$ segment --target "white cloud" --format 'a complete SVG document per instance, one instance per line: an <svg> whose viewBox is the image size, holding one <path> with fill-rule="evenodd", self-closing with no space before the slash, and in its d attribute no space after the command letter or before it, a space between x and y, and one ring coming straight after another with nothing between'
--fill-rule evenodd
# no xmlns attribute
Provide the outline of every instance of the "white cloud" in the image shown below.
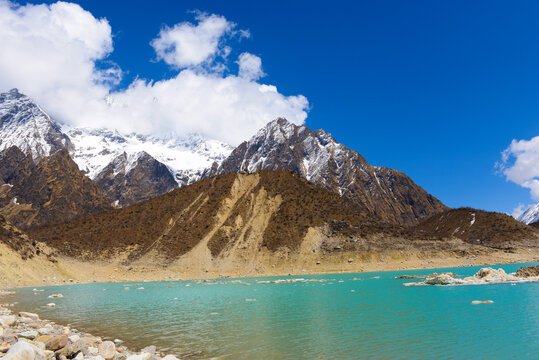
<svg viewBox="0 0 539 360"><path fill-rule="evenodd" d="M511 216L516 219L517 219L526 211L527 207L523 204L522 203L517 206L517 207L513 209Z"/></svg>
<svg viewBox="0 0 539 360"><path fill-rule="evenodd" d="M502 154L502 161L496 165L506 177L509 180L523 187L530 189L531 197L535 200L539 200L539 135L529 140L513 140L508 148Z"/></svg>
<svg viewBox="0 0 539 360"><path fill-rule="evenodd" d="M252 80L257 80L265 75L262 69L262 65L261 58L255 55L251 54L247 52L243 52L245 53L240 54L238 59L239 69L239 75L240 77Z"/></svg>
<svg viewBox="0 0 539 360"><path fill-rule="evenodd" d="M33 98L58 121L73 126L103 127L116 128L121 131L136 132L153 135L197 133L235 145L251 136L261 127L275 118L282 116L297 124L303 123L307 117L308 101L304 96L286 96L279 93L274 85L257 83L262 68L251 67L252 75L246 76L246 65L238 75L223 75L224 63L233 50L224 43L235 25L218 15L197 15L198 24L181 23L167 30L163 29L154 43L159 56L166 62L179 67L187 67L171 78L159 80L136 80L124 90L112 91L122 77L122 70L115 64L96 67L96 62L107 63L107 57L113 50L111 27L106 19L96 19L92 14L75 4L60 2L50 5L33 5L19 6L5 0L0 1L0 92L16 87ZM205 44L194 43L199 34ZM220 56L221 66L212 60ZM174 46L166 50L167 41Z"/></svg>
<svg viewBox="0 0 539 360"><path fill-rule="evenodd" d="M197 25L187 22L183 22L175 25L171 28L165 27L161 30L158 37L151 42L152 47L155 49L158 59L178 68L183 68L197 66L210 61L222 50L219 47L221 40L225 35L230 33L235 26L235 24L226 20L223 16L200 14L195 18L199 21Z"/></svg>

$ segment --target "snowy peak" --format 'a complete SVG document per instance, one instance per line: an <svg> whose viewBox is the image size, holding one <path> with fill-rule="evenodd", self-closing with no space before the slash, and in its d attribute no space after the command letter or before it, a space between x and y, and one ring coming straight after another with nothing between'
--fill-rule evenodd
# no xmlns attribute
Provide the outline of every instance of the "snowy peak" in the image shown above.
<svg viewBox="0 0 539 360"><path fill-rule="evenodd" d="M182 135L170 134L164 137L158 137L140 134L123 134L114 129L92 128L73 128L58 124L29 97L14 89L0 95L0 152L14 146L33 159L37 163L63 149L67 149L80 170L91 179L98 182L104 192L114 201L119 200L124 205L128 205L135 201L166 192L173 188L190 184L200 179L205 169L210 168L215 163L219 163L229 155L233 149L227 144L195 134ZM122 175L118 180L112 180L118 174Z"/></svg>
<svg viewBox="0 0 539 360"><path fill-rule="evenodd" d="M27 96L21 93L17 89L13 89L8 92L0 94L0 151L4 150L12 146L16 146L27 155L31 155L35 162L39 162L45 157L49 156L64 148L71 149L72 145L69 138L63 133L58 125L51 119L49 115L45 112Z"/></svg>
<svg viewBox="0 0 539 360"><path fill-rule="evenodd" d="M516 219L528 225L539 221L539 203L530 207L520 216Z"/></svg>
<svg viewBox="0 0 539 360"><path fill-rule="evenodd" d="M416 184L403 173L389 168L372 166L358 153L337 142L330 134L323 130L312 131L305 126L297 126L281 118L269 123L248 141L241 144L217 167L211 169L205 173L204 177L233 172L257 172L261 170L278 170L283 169L292 170L309 181L348 198L366 209L379 218L391 223L402 224L411 224L446 209L442 203Z"/></svg>
<svg viewBox="0 0 539 360"><path fill-rule="evenodd" d="M81 169L92 179L96 179L107 166L113 162L127 161L124 167L131 168L142 152L162 163L169 169L179 186L187 185L198 180L204 169L208 168L215 162L220 162L229 155L232 149L229 145L215 140L208 139L196 134L190 134L186 136L170 136L162 138L138 134L120 134L117 130L82 128L75 128L66 131L74 145L72 156Z"/></svg>

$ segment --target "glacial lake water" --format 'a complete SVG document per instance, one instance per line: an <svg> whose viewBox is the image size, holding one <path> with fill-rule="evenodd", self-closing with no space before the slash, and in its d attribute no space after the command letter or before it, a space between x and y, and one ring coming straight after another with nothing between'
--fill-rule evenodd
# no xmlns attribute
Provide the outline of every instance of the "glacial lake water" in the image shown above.
<svg viewBox="0 0 539 360"><path fill-rule="evenodd" d="M171 348L168 352L182 355L202 351L200 355L189 358L253 359L539 359L539 283L500 284L467 286L424 286L404 287L403 283L417 280L398 280L394 276L406 274L429 274L433 272L451 271L460 275L473 275L480 267L461 268L370 273L235 279L223 279L199 283L195 281L76 285L38 288L45 290L35 295L32 288L18 289L16 294L2 301L19 301L15 309L39 313L43 317L105 337L124 339L127 346L138 348L153 344L160 348ZM297 278L327 280L322 282L256 283L260 281ZM524 264L495 265L512 273ZM491 304L471 305L472 300L494 300ZM53 293L62 293L64 298L48 299ZM43 308L49 302L57 303L55 308Z"/></svg>

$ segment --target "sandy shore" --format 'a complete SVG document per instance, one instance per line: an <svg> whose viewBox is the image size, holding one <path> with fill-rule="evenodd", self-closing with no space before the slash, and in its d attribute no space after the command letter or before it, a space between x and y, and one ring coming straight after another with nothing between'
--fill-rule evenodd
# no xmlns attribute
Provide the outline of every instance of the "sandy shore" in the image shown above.
<svg viewBox="0 0 539 360"><path fill-rule="evenodd" d="M360 254L352 252L339 252L319 258L311 256L298 256L297 258L269 257L254 266L222 266L206 267L202 266L187 268L182 264L171 264L165 267L156 265L156 262L147 261L124 265L117 262L84 262L67 258L59 258L56 263L45 262L41 259L34 259L9 267L0 267L0 288L33 287L59 285L74 283L133 282L248 277L341 273L369 272L422 269L476 266L515 263L539 262L539 252L537 248L521 248L510 252L501 250L478 251L473 254L458 255L453 252L409 252L397 251L368 254Z"/></svg>

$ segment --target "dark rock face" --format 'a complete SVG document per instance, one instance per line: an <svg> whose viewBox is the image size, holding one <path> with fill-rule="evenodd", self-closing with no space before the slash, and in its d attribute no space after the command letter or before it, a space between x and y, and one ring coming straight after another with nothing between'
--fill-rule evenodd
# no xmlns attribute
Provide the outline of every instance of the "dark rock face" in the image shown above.
<svg viewBox="0 0 539 360"><path fill-rule="evenodd" d="M31 258L40 252L39 246L34 242L23 232L14 226L9 222L4 217L0 215L0 243L4 243L13 250L17 252L22 258L24 260Z"/></svg>
<svg viewBox="0 0 539 360"><path fill-rule="evenodd" d="M537 266L531 266L519 268L516 273L515 276L520 277L525 277L523 278L530 277L535 277L539 276L539 265Z"/></svg>
<svg viewBox="0 0 539 360"><path fill-rule="evenodd" d="M13 146L0 152L0 179L3 184L8 184L15 183L28 176L29 175L34 164L32 160L31 156L26 156L20 149L15 146Z"/></svg>
<svg viewBox="0 0 539 360"><path fill-rule="evenodd" d="M22 158L21 152L11 148L0 154L0 170L3 180L10 182L0 188L0 213L16 226L22 229L45 224L61 223L75 218L81 215L94 213L110 208L110 200L105 197L99 187L82 173L70 157L66 149L62 150L51 156L45 158L37 164L32 163L30 155ZM10 165L16 162L20 165L14 171L8 171Z"/></svg>
<svg viewBox="0 0 539 360"><path fill-rule="evenodd" d="M95 180L99 186L110 199L117 199L117 205L122 207L134 204L140 201L154 197L161 194L166 193L177 187L177 184L168 168L145 152L139 153L135 161L129 161L125 153L116 159L111 163L99 174Z"/></svg>
<svg viewBox="0 0 539 360"><path fill-rule="evenodd" d="M256 172L262 170L271 170L286 169L291 170L313 183L337 193L364 208L377 217L389 223L405 225L412 224L448 209L441 202L412 181L408 176L394 169L372 166L358 153L337 142L323 130L312 131L305 126L297 126L284 119L279 119L270 123L248 141L239 145L220 165L206 171L202 178L232 172Z"/></svg>

